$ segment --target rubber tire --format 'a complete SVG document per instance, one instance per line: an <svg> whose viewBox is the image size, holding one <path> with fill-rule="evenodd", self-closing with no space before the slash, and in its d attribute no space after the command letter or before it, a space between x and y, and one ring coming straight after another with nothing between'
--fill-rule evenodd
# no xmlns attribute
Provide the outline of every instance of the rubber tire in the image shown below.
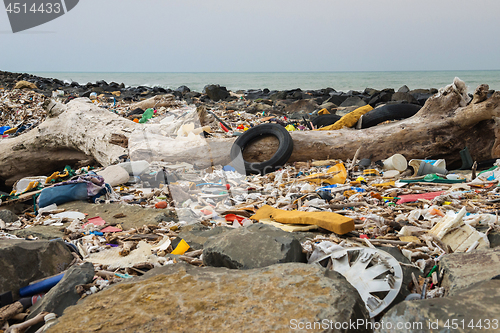
<svg viewBox="0 0 500 333"><path fill-rule="evenodd" d="M263 175L270 172L273 172L283 166L287 162L291 155L293 150L293 141L289 133L283 126L275 124L262 124L251 128L238 137L231 148L230 157L233 162L244 150L249 144L262 137L271 135L276 137L279 141L279 146L276 152L269 160L261 162L251 162L244 161L245 170L247 175L252 174L259 174Z"/></svg>
<svg viewBox="0 0 500 333"><path fill-rule="evenodd" d="M334 124L336 122L341 119L341 116L333 114L329 114L325 115L321 115L315 118L311 121L315 128L319 128L330 125Z"/></svg>
<svg viewBox="0 0 500 333"><path fill-rule="evenodd" d="M402 103L396 104L388 104L370 111L364 115L363 115L361 127L362 129L372 127L376 125L385 121L392 120L399 120L408 118L416 114L421 108L421 106L416 104Z"/></svg>

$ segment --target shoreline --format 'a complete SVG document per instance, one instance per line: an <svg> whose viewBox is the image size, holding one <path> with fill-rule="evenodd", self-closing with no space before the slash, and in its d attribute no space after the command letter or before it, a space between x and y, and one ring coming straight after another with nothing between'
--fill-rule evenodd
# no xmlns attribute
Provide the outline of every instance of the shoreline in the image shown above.
<svg viewBox="0 0 500 333"><path fill-rule="evenodd" d="M89 82L93 84L100 80L122 83L128 88L143 86L151 88L156 87L175 90L180 86L184 85L195 91L202 92L204 86L208 84L219 84L233 91L259 89L267 88L271 90L290 90L299 88L303 90L317 90L330 87L338 91L363 90L367 87L381 90L387 88L398 90L401 86L406 85L411 89L440 88L450 83L457 76L469 85L469 91L473 91L479 84L488 83L492 89L500 90L500 71L421 71L407 72L394 71L390 72L282 72L268 73L264 72L232 73L143 73L97 72L92 73L78 72L49 72L25 73L37 77L56 78L65 83L77 82L81 85L85 85Z"/></svg>

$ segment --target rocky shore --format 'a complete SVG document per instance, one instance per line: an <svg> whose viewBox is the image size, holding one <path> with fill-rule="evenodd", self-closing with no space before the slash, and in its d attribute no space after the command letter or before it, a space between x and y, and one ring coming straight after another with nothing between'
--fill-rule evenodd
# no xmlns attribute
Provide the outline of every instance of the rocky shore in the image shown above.
<svg viewBox="0 0 500 333"><path fill-rule="evenodd" d="M215 85L208 85L203 92L191 91L187 86L181 86L174 90L157 87L140 86L136 87L128 87L123 83L99 81L85 84L76 82L66 83L57 79L40 77L33 75L0 71L0 88L13 89L18 81L25 81L33 83L37 87L32 90L51 98L53 92L58 90L64 92L64 96L83 97L89 97L92 92L108 97L114 97L118 100L134 102L150 97L162 94L173 94L176 98L184 100L189 104L211 103L219 101L232 102L230 106L236 109L244 107L255 112L272 111L282 113L286 107L294 101L307 100L312 104L307 106L312 109L316 106L326 105L330 108L360 106L369 104L375 107L378 103L397 102L405 102L423 105L428 98L437 92L436 88L410 90L406 85L396 91L392 88L380 90L368 88L361 92L355 91L340 92L332 88L326 88L318 90L305 90L297 89L280 91L265 89L255 89L244 91L236 91L231 94L226 88ZM242 105L237 102L243 97L248 104Z"/></svg>
<svg viewBox="0 0 500 333"><path fill-rule="evenodd" d="M333 89L272 91L267 89L232 92L218 85L209 85L200 93L183 86L175 90L145 87L126 87L124 83L67 84L59 80L0 71L0 179L4 183L0 209L0 332L35 331L45 324L53 332L186 332L191 331L256 332L322 331L327 332L448 332L451 328L459 332L498 331L499 243L500 161L496 160L495 118L500 112L500 96L483 85L470 95L460 80L440 89L393 89L338 92ZM241 139L260 128L272 128L240 150L243 167L224 161ZM255 174L246 167L269 161L286 140L288 158ZM388 111L374 119L370 112ZM384 143L381 132L391 141Z"/></svg>

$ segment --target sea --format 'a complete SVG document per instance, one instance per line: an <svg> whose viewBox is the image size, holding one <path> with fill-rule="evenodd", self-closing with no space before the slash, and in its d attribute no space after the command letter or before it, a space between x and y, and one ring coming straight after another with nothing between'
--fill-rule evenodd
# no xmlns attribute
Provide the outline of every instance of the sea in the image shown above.
<svg viewBox="0 0 500 333"><path fill-rule="evenodd" d="M193 91L202 92L204 87L209 84L219 84L234 92L239 90L262 89L266 88L270 90L289 90L299 88L303 90L315 90L329 87L339 91L346 92L350 90L362 91L366 88L380 89L391 88L397 90L405 84L410 90L417 89L440 88L452 83L456 76L465 82L472 93L479 84L487 83L492 90L500 90L500 70L480 70L468 71L464 70L454 71L449 71L408 71L334 72L256 72L231 73L227 72L215 73L179 73L101 72L30 72L32 74L44 77L56 78L68 82L77 82L83 85L89 82L94 83L100 80L111 82L123 83L127 86L157 86L165 88L175 89L183 85L187 86Z"/></svg>

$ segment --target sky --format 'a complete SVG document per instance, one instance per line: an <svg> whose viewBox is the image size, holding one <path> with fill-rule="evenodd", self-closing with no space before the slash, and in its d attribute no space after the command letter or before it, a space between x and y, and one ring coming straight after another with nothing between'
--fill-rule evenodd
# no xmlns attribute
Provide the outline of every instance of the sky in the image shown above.
<svg viewBox="0 0 500 333"><path fill-rule="evenodd" d="M50 22L23 32L13 34L4 7L0 7L0 70L19 72L281 72L314 71L401 71L436 70L499 70L500 45L496 37L500 31L500 0L490 0L266 0L81 0L73 10Z"/></svg>

